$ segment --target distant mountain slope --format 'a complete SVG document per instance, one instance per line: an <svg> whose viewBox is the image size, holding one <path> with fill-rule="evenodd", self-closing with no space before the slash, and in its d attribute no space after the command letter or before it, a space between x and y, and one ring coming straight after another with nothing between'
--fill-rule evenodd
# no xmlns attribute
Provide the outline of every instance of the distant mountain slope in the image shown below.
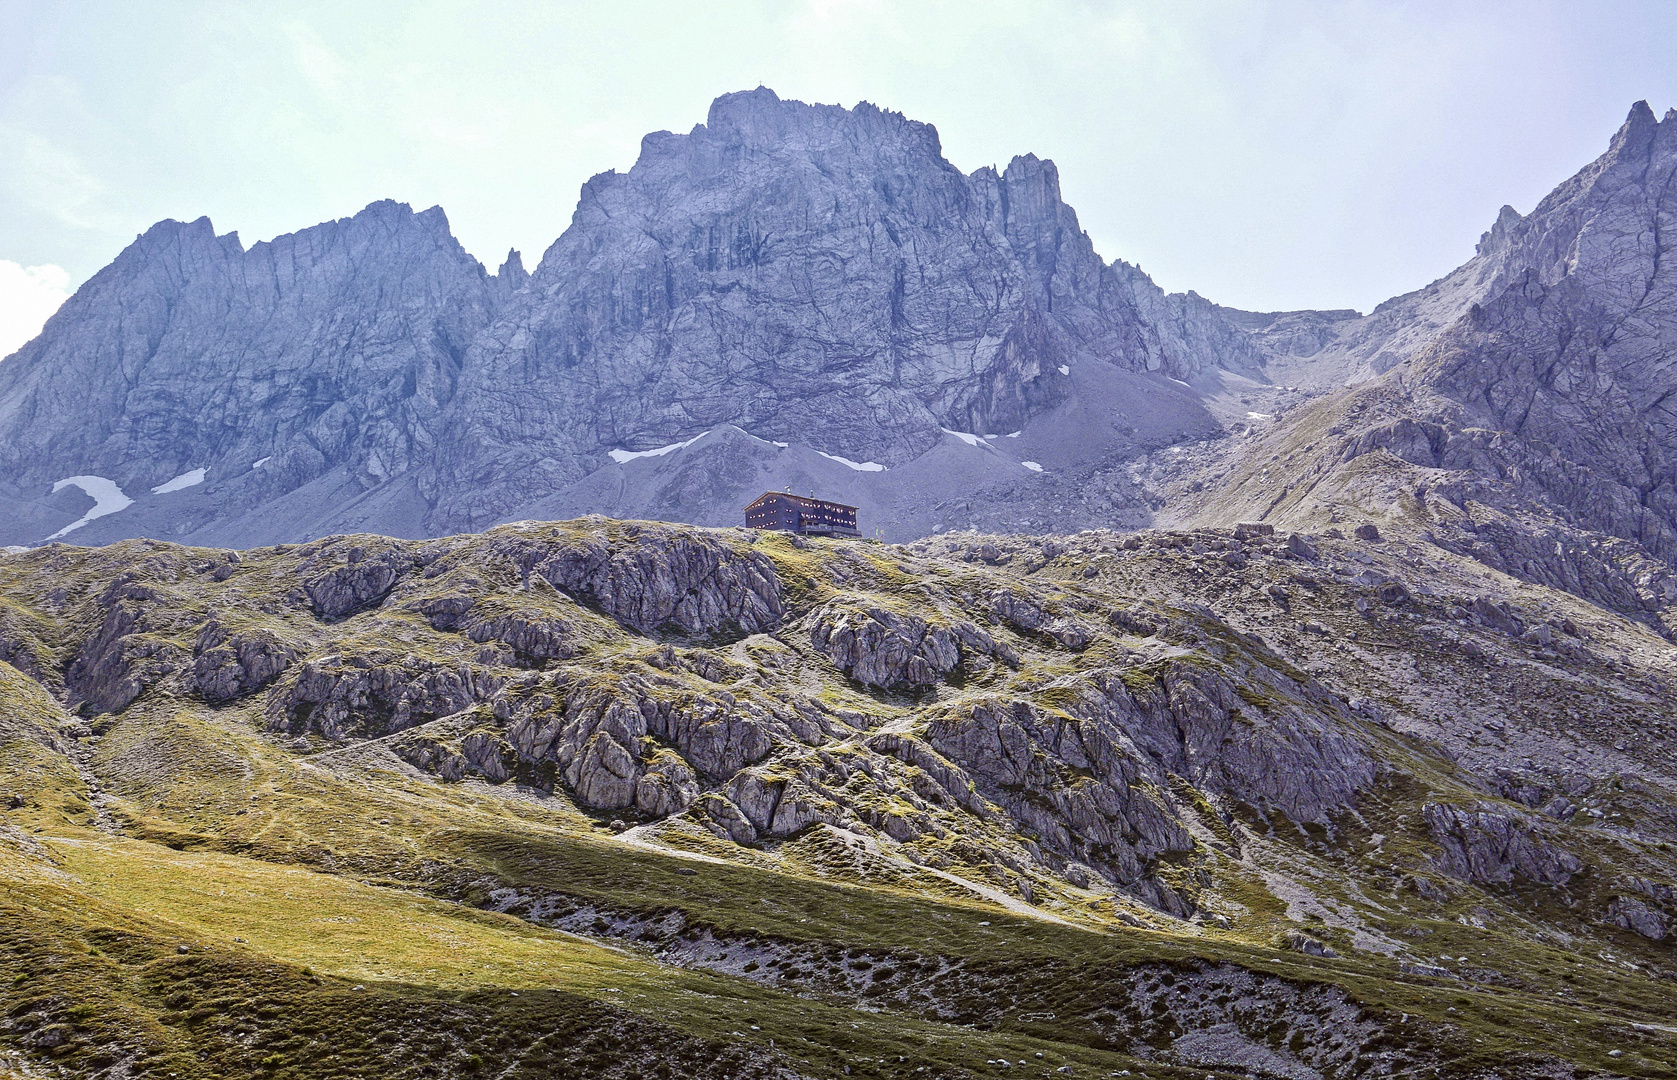
<svg viewBox="0 0 1677 1080"><path fill-rule="evenodd" d="M208 219L155 225L68 300L37 338L0 365L0 475L18 503L37 500L65 476L108 477L142 504L103 520L96 535L183 534L284 495L334 472L364 490L430 462L440 433L440 407L452 396L465 350L489 319L506 283L521 270L494 279L454 241L440 208L416 214L404 206L384 201L354 216L244 249L235 233L217 237ZM73 504L58 513L0 514L6 543L31 542L71 522L81 511ZM147 492L197 468L208 470L202 486L148 500Z"/></svg>
<svg viewBox="0 0 1677 1080"><path fill-rule="evenodd" d="M1562 185L1524 218L1506 208L1475 259L1442 283L1392 302L1393 310L1443 309L1447 295L1461 311L1456 318L1377 375L1281 418L1257 425L1256 438L1211 449L1166 497L1177 520L1218 521L1249 515L1306 528L1371 519L1477 556L1497 570L1572 591L1672 633L1677 621L1677 416L1673 412L1677 383L1677 274L1663 249L1677 211L1672 186L1677 167L1677 111L1660 121L1639 102L1603 156ZM1383 313L1341 326L1319 363L1344 370L1356 342Z"/></svg>
<svg viewBox="0 0 1677 1080"><path fill-rule="evenodd" d="M247 251L203 221L158 224L87 284L36 340L0 367L0 433L13 510L1 541L32 543L74 522L87 507L74 489L47 496L60 479L90 475L113 480L136 504L77 529L82 543L147 533L244 543L356 527L408 534L486 525L609 464L609 449L652 450L727 424L860 462L900 465L940 443L943 430L1008 433L1076 394L1072 372L1083 363L1187 381L1224 366L1257 372L1259 357L1207 301L1166 295L1133 266L1103 263L1060 196L1054 165L1028 156L965 176L942 158L935 129L863 103L852 110L784 101L762 89L722 97L689 135L652 134L629 174L604 173L586 184L574 221L528 280L516 259L493 278L457 246L439 209L417 214L391 203ZM148 490L198 467L208 470L201 487L153 498ZM1166 436L1215 427L1203 413Z"/></svg>
<svg viewBox="0 0 1677 1080"><path fill-rule="evenodd" d="M761 89L717 99L705 124L686 135L650 134L632 171L598 175L586 185L571 227L546 253L530 284L473 348L448 427L463 453L442 460L436 492L440 520L461 528L485 525L541 487L558 487L582 476L608 448L649 449L730 422L772 440L793 440L858 461L903 464L938 443L941 429L1008 433L1073 393L1068 370L1088 360L1187 380L1224 364L1256 368L1257 356L1192 298L1167 297L1133 267L1104 264L1060 195L1056 168L1030 155L965 176L942 157L936 129L863 103L852 110L784 101Z"/></svg>

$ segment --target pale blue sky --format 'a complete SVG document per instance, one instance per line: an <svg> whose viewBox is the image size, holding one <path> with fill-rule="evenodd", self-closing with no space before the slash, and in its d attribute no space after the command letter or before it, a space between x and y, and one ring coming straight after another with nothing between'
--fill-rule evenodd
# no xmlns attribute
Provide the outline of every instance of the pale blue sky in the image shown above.
<svg viewBox="0 0 1677 1080"><path fill-rule="evenodd" d="M643 133L700 123L713 96L763 83L786 97L850 105L863 98L938 126L948 157L966 171L1029 151L1058 161L1065 193L1103 255L1137 262L1163 285L1245 308L1368 307L1439 276L1464 260L1505 201L1523 210L1600 151L1635 99L1646 98L1658 113L1677 101L1677 3L1415 2L1223 2L720 0L705 3L191 2L0 0L0 330L85 279L157 218L208 216L249 243L353 212L379 197L444 207L464 246L492 267L515 245L531 264L568 223L579 185L595 172L631 165Z"/></svg>

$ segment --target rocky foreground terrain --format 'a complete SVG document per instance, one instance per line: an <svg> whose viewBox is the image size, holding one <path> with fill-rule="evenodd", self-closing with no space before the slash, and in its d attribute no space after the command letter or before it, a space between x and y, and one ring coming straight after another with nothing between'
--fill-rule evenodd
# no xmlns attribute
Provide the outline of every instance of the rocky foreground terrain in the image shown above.
<svg viewBox="0 0 1677 1080"><path fill-rule="evenodd" d="M1419 538L1246 527L1037 537L960 534L900 546L587 517L417 542L361 534L238 552L137 539L98 549L57 544L0 558L0 868L0 1057L18 1076L822 1076L1481 1077L1667 1076L1677 1053L1677 720L1677 659L1657 626Z"/></svg>

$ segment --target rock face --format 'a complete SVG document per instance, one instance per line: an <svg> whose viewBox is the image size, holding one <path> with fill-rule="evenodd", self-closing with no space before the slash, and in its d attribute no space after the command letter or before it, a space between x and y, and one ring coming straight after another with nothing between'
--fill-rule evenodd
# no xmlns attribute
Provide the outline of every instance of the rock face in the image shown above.
<svg viewBox="0 0 1677 1080"><path fill-rule="evenodd" d="M901 464L938 446L942 430L1009 432L1076 396L1074 368L1151 376L1150 393L1221 367L1253 368L1260 358L1243 333L1198 296L1167 296L1132 265L1102 262L1062 198L1055 165L1028 155L965 176L942 157L936 129L864 103L852 109L784 101L761 89L722 97L689 134L649 134L631 171L598 175L585 186L572 225L528 275L516 254L492 277L450 237L442 212L377 202L358 215L245 249L234 234L217 237L208 221L159 223L87 283L35 340L0 367L0 454L9 513L0 543L30 543L72 523L87 506L56 482L89 475L111 481L136 504L80 527L78 541L144 534L273 541L359 527L404 536L486 526L611 464L607 450L652 450L728 425L858 462ZM1214 425L1188 401L1171 434Z"/></svg>
<svg viewBox="0 0 1677 1080"><path fill-rule="evenodd" d="M269 684L299 658L300 650L271 630L258 628L248 632L234 633L218 622L211 621L199 635L192 671L199 691L207 701L220 704L247 695Z"/></svg>
<svg viewBox="0 0 1677 1080"><path fill-rule="evenodd" d="M33 500L66 475L98 475L137 495L197 469L209 470L203 484L163 495L172 532L188 532L319 483L367 490L422 466L436 451L442 405L452 396L465 351L493 313L496 281L453 240L440 208L416 214L405 206L383 201L352 217L244 248L235 233L216 237L209 220L158 223L76 292L40 337L0 364L0 464L19 503Z"/></svg>
<svg viewBox="0 0 1677 1080"><path fill-rule="evenodd" d="M941 429L1008 432L1069 394L1068 366L1087 359L1187 379L1227 361L1251 360L1233 332L1216 342L1199 339L1190 298L1167 298L1133 267L1103 264L1062 199L1056 167L1029 155L965 176L943 159L936 129L864 103L852 110L784 101L762 88L717 99L705 123L686 134L647 135L633 170L598 175L585 186L571 227L546 253L532 280L470 354L449 431L463 450L438 473L439 524L484 525L526 500L531 486L560 487L598 465L605 449L654 449L728 422L770 440L795 440L856 461L904 462L936 444ZM466 475L495 475L490 485L464 485Z"/></svg>
<svg viewBox="0 0 1677 1080"><path fill-rule="evenodd" d="M1535 824L1520 816L1482 808L1473 809L1430 803L1422 809L1432 837L1441 846L1440 866L1451 875L1479 883L1506 883L1517 877L1549 885L1564 885L1584 867L1578 857L1543 840Z"/></svg>
<svg viewBox="0 0 1677 1080"><path fill-rule="evenodd" d="M1603 157L1546 198L1528 218L1506 217L1482 246L1501 253L1504 279L1425 356L1419 372L1437 392L1462 405L1459 425L1511 433L1529 456L1549 458L1523 485L1575 513L1575 520L1592 529L1639 542L1666 562L1677 557L1677 424L1666 403L1677 385L1666 359L1677 339L1677 273L1662 256L1661 238L1677 214L1669 192L1677 166L1677 110L1660 122L1639 102Z"/></svg>
<svg viewBox="0 0 1677 1080"><path fill-rule="evenodd" d="M1677 627L1677 583L1670 575L1677 549L1677 471L1668 403L1677 386L1666 356L1677 333L1677 289L1660 241L1672 212L1668 190L1677 165L1677 112L1660 119L1638 102L1604 155L1551 193L1526 217L1506 207L1468 265L1424 290L1389 302L1367 318L1335 318L1308 342L1293 340L1294 353L1269 353L1271 375L1328 383L1348 377L1353 384L1254 427L1255 441L1200 459L1202 496L1186 498L1181 518L1215 522L1256 506L1271 520L1307 529L1343 522L1360 536L1402 533L1472 556L1499 571L1570 592L1647 623L1669 636ZM1255 338L1274 345L1270 329L1258 327Z"/></svg>
<svg viewBox="0 0 1677 1080"><path fill-rule="evenodd" d="M877 689L922 689L933 685L957 669L962 656L955 635L947 628L932 626L917 616L890 611L876 606L851 606L836 602L817 614L810 640L848 676Z"/></svg>

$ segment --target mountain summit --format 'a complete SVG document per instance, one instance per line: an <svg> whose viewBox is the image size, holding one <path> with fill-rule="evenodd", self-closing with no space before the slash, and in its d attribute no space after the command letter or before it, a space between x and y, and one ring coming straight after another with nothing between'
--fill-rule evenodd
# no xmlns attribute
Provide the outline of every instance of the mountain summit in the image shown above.
<svg viewBox="0 0 1677 1080"><path fill-rule="evenodd" d="M966 176L943 159L935 128L864 103L852 109L785 101L764 89L722 97L689 134L649 134L631 171L597 175L584 186L572 224L525 282L518 263L492 278L451 239L442 213L380 202L353 217L243 250L234 237L216 238L208 221L158 224L86 285L41 335L0 367L0 408L13 544L35 541L73 522L81 507L42 495L66 476L106 476L139 502L131 509L85 526L79 541L148 533L227 540L286 539L351 526L409 535L490 524L611 464L608 451L657 449L727 425L854 461L903 465L938 445L945 430L1007 433L1076 396L1074 371L1084 365L1152 377L1153 391L1226 367L1256 370L1259 358L1205 301L1166 295L1130 265L1102 262L1060 195L1055 165L1028 155ZM145 492L199 467L207 471L200 488L158 505Z"/></svg>

